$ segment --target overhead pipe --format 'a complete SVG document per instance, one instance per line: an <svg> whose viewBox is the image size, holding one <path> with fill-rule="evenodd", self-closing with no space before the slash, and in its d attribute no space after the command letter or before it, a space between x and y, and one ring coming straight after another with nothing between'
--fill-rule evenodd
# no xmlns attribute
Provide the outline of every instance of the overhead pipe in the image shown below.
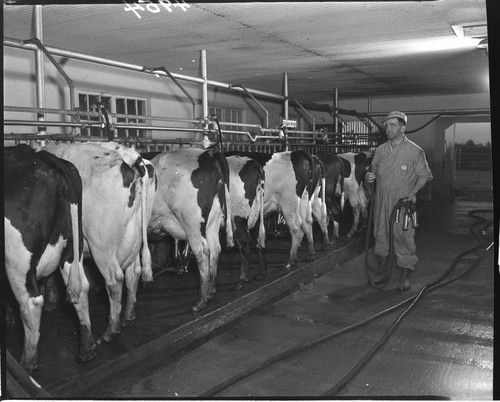
<svg viewBox="0 0 500 402"><path fill-rule="evenodd" d="M269 127L269 113L268 111L255 97L244 85L240 84L238 86L242 88L245 92L265 113L265 127Z"/></svg>
<svg viewBox="0 0 500 402"><path fill-rule="evenodd" d="M474 114L483 115L491 115L491 109L464 109L442 110L430 110L408 111L403 112L407 115L422 115L433 114L454 115L465 115L469 114L470 115ZM385 116L390 112L372 112L367 114L367 116L376 117L381 116Z"/></svg>
<svg viewBox="0 0 500 402"><path fill-rule="evenodd" d="M54 47L46 46L46 47L51 54L59 56L72 58L114 67L140 72L144 72L144 66L112 60L108 59ZM208 85L238 92L244 92L242 88L234 87L230 84L223 83L218 81L208 80L204 80L203 78L184 75L176 73L172 73L172 76L178 79L195 83L202 84L207 83ZM3 45L11 47L32 50L36 50L36 46L32 44L24 44L20 41L12 38L4 38ZM248 89L253 95L279 100L284 100L283 96L253 89ZM163 71L159 73L166 75Z"/></svg>
<svg viewBox="0 0 500 402"><path fill-rule="evenodd" d="M35 45L35 67L37 103L37 107L41 108L45 108L45 84L44 79L45 75L44 66L44 56L42 50ZM43 30L42 9L42 5L33 5L33 15L35 31L35 36L41 43L43 40ZM38 134L43 134L47 132L43 126L38 126ZM38 114L37 117L38 121L43 122L46 117L42 114Z"/></svg>
<svg viewBox="0 0 500 402"><path fill-rule="evenodd" d="M72 79L68 76L64 70L54 58L42 43L37 37L27 40L22 43L34 43L52 63L63 77L66 81L69 87L70 93L70 109L74 111L75 107L74 84Z"/></svg>
<svg viewBox="0 0 500 402"><path fill-rule="evenodd" d="M315 119L310 112L306 110L301 103L300 103L294 98L289 98L292 100L297 104L306 115L308 115L312 122L312 130L314 133L315 129Z"/></svg>
<svg viewBox="0 0 500 402"><path fill-rule="evenodd" d="M193 119L196 119L196 102L194 99L187 91L172 73L163 66L159 67L143 67L143 71L147 72L151 72L159 76L160 71L165 73L181 90L188 98L191 102L193 107Z"/></svg>

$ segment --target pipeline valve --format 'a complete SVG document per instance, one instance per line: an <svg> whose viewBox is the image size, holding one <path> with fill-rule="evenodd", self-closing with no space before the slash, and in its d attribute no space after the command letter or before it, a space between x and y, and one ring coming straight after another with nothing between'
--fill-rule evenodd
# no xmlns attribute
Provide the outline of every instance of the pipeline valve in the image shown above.
<svg viewBox="0 0 500 402"><path fill-rule="evenodd" d="M410 221L413 228L418 227L417 217L417 213L415 205L409 198L401 198L396 205L397 210L396 213L396 223L400 223L400 214L403 209L403 230L406 231L410 226Z"/></svg>

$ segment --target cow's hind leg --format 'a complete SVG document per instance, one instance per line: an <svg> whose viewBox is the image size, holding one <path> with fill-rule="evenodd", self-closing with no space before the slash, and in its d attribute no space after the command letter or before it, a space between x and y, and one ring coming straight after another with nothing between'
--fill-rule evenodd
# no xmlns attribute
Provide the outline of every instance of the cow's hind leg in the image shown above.
<svg viewBox="0 0 500 402"><path fill-rule="evenodd" d="M38 369L38 353L37 351L40 333L39 333L42 311L44 300L42 294L35 297L28 297L20 306L20 311L24 329L24 345L20 365L29 373L30 373Z"/></svg>
<svg viewBox="0 0 500 402"><path fill-rule="evenodd" d="M81 261L79 265L81 281L81 292L77 302L73 304L74 307L80 322L80 343L79 352L76 359L80 363L92 360L96 357L96 345L91 330L91 325L89 313L89 307L88 294L90 286L84 271ZM64 281L67 285L69 278L70 263L65 263L61 272Z"/></svg>
<svg viewBox="0 0 500 402"><path fill-rule="evenodd" d="M118 336L121 332L120 318L123 287L124 275L116 258L114 255L99 255L93 254L95 262L104 278L109 300L109 311L108 324L106 329L102 336L97 341L98 345L104 342L110 342L114 337Z"/></svg>
<svg viewBox="0 0 500 402"><path fill-rule="evenodd" d="M361 205L357 205L352 207L353 215L353 223L347 235L347 237L352 237L356 232L358 227L361 211Z"/></svg>
<svg viewBox="0 0 500 402"><path fill-rule="evenodd" d="M206 240L200 236L188 239L189 244L196 259L200 276L199 299L192 309L196 312L201 310L206 307L210 283L209 272L209 258L210 252Z"/></svg>
<svg viewBox="0 0 500 402"><path fill-rule="evenodd" d="M234 233L234 237L237 243L240 256L240 273L239 280L235 288L235 289L239 290L243 288L244 284L249 281L249 265L251 249L250 246L251 238L249 232L248 233L247 221L246 219L235 217L235 223L236 227Z"/></svg>
<svg viewBox="0 0 500 402"><path fill-rule="evenodd" d="M123 311L121 323L122 327L133 325L135 321L136 317L135 309L136 301L137 290L140 276L142 269L139 255L137 255L136 260L132 265L125 269L125 280L127 291L127 299L125 307Z"/></svg>
<svg viewBox="0 0 500 402"><path fill-rule="evenodd" d="M284 215L285 219L287 223L290 233L291 237L291 247L290 251L289 260L285 265L285 269L290 269L297 261L297 255L300 244L304 234L300 226L300 218L292 213Z"/></svg>

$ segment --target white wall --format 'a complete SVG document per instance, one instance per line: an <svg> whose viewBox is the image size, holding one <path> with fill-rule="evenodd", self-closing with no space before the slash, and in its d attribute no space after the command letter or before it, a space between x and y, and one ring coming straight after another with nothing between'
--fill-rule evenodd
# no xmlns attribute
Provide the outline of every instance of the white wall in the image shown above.
<svg viewBox="0 0 500 402"><path fill-rule="evenodd" d="M193 119L193 110L191 102L168 77L159 78L154 75L67 58L55 57L67 74L74 82L77 91L90 92L145 98L149 99L148 109L149 115L156 116ZM489 94L401 97L370 99L371 113L399 110L409 114L407 131L418 129L430 121L437 114L411 115L416 111L438 111L462 109L488 109L490 105ZM36 106L35 52L4 46L4 106ZM416 133L408 134L409 138L423 148L426 153L435 177L431 190L434 198L440 197L439 188L446 184L443 180L442 165L446 159L444 142L446 129L456 123L489 122L489 117L455 116L457 117L441 117ZM265 114L257 104L248 96L223 89L209 87L208 104L212 106L246 110L246 123L265 125ZM70 109L69 89L65 80L52 64L46 59L45 64L45 108ZM269 112L269 128L280 126L283 113L283 102L258 99ZM190 132L152 131L152 139L172 139L201 140L201 135ZM185 81L180 82L196 101L196 118L202 118L201 98L202 94L202 85ZM339 108L368 113L368 99L342 100L340 89ZM289 115L302 117L302 124L298 129L311 130L311 120L290 101L289 106ZM333 122L333 117L327 112L310 111L318 124ZM37 127L25 127L5 126L4 133L36 133ZM36 119L35 115L4 112L4 119ZM194 127L189 123L156 121L152 124L172 127ZM48 128L48 133L68 132L69 129ZM48 115L45 120L59 120L58 115ZM381 125L383 116L375 118ZM346 120L355 120L351 116Z"/></svg>

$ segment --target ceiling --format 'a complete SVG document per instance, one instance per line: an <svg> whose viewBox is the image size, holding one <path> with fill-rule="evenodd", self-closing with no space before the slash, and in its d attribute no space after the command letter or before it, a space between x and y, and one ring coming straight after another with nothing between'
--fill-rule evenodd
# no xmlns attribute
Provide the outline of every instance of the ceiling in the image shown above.
<svg viewBox="0 0 500 402"><path fill-rule="evenodd" d="M345 2L332 1L312 2L184 3L180 0L154 5L145 0L140 4L129 2L129 11L124 2L113 4L52 4L42 6L43 28L43 41L45 45L148 67L165 66L170 72L200 77L200 50L206 49L208 79L277 94L283 94L283 73L287 73L289 95L302 102L331 102L337 87L340 99L376 97L488 93L488 55L486 50L475 48L480 38L458 38L451 26L459 24L486 23L486 0L387 1ZM4 6L4 37L22 40L33 37L32 26L33 6L18 4Z"/></svg>

